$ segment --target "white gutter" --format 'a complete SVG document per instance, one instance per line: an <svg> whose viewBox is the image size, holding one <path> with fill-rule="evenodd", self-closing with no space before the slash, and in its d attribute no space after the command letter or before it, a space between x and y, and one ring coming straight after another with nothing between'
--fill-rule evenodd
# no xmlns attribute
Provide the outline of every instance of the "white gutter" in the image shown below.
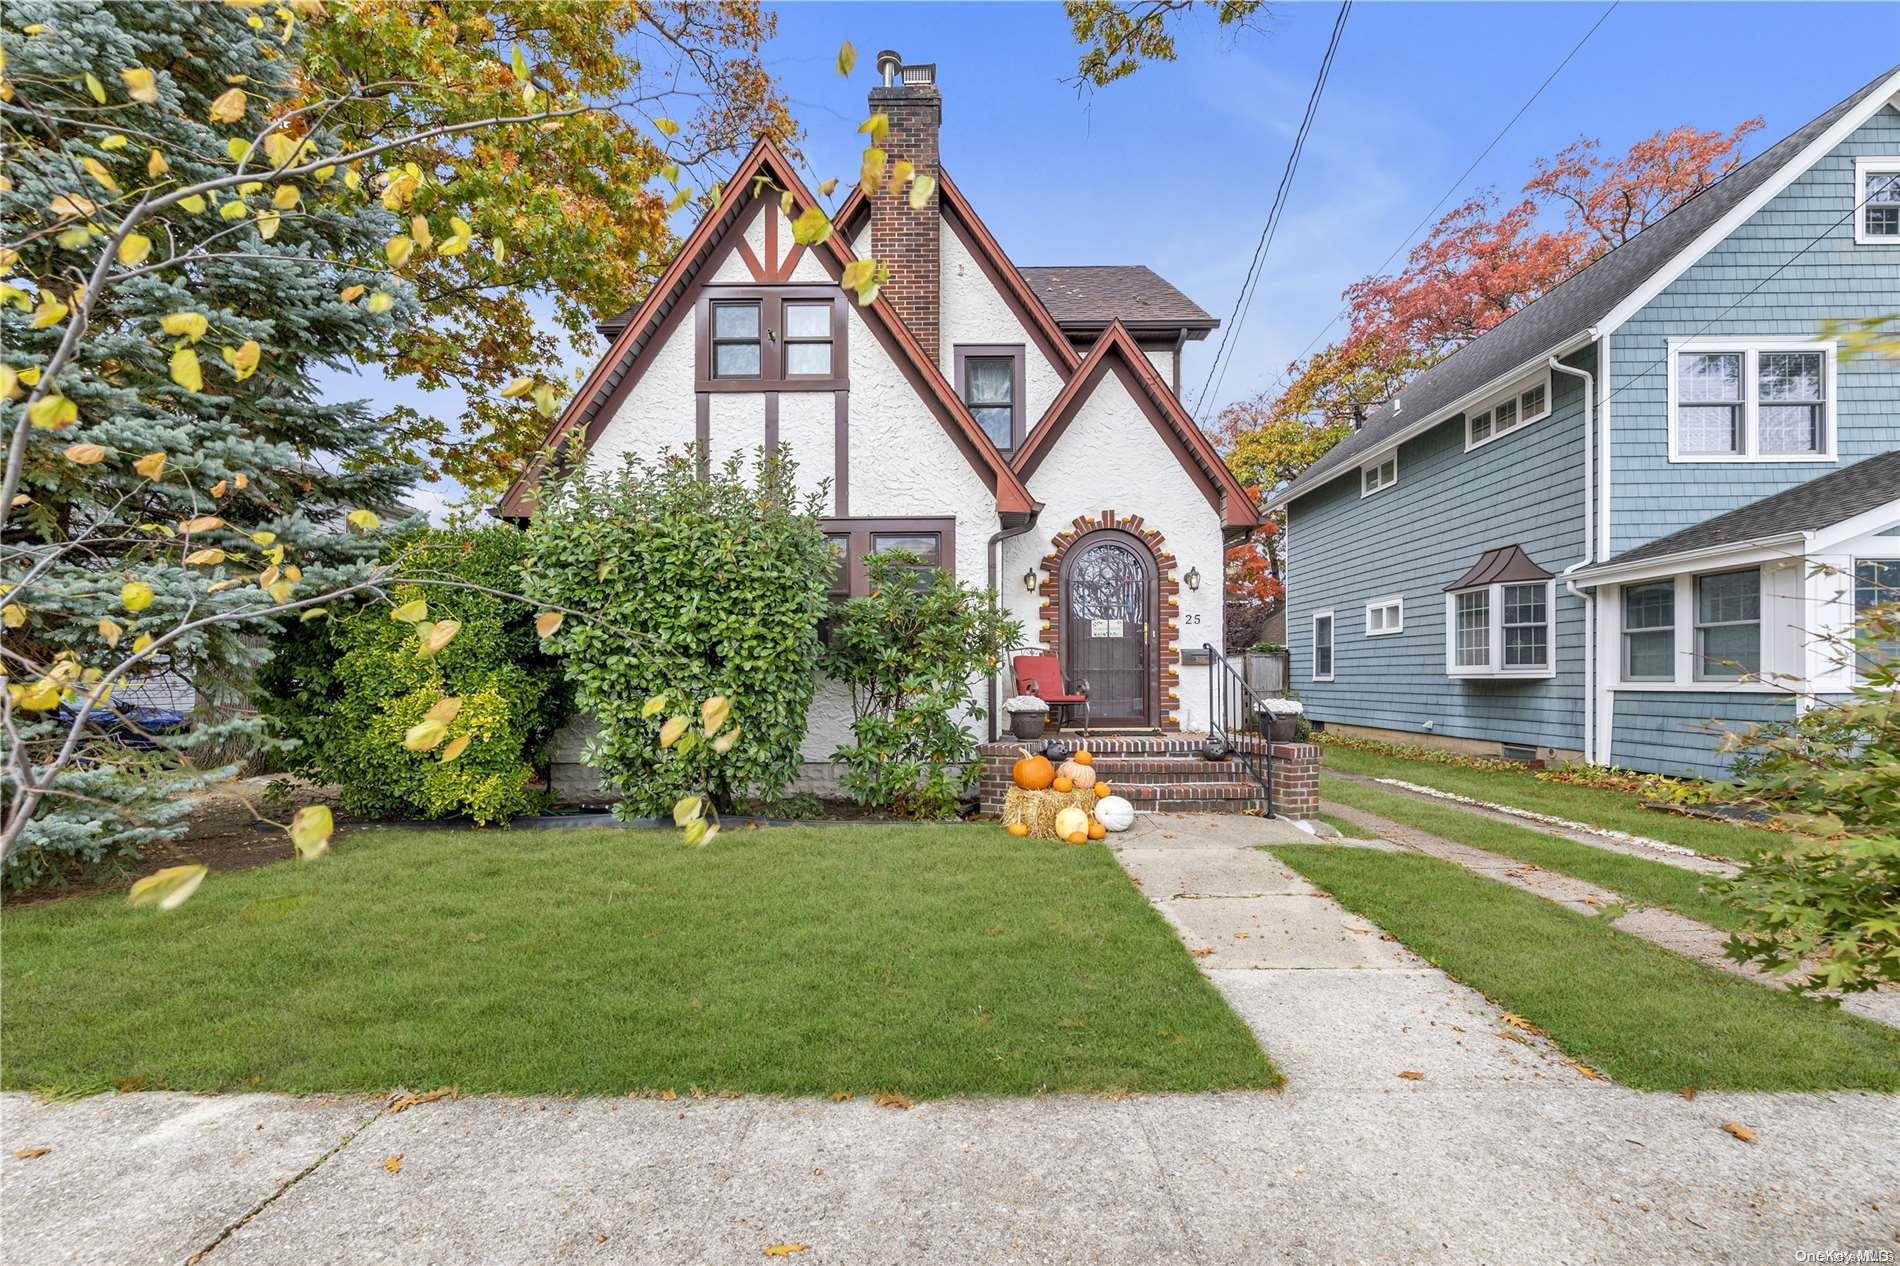
<svg viewBox="0 0 1900 1266"><path fill-rule="evenodd" d="M1388 437L1327 474L1316 483L1300 489L1298 495L1303 495L1332 480L1377 460L1403 443L1413 439L1500 390L1516 379L1543 366L1548 359L1567 354L1590 342L1593 336L1589 331L1580 331L1555 347L1543 351ZM1262 513L1283 508L1291 498L1287 495L1298 482L1298 478L1293 483L1268 495L1261 508ZM1397 415L1402 409L1402 396L1394 400L1392 414Z"/></svg>
<svg viewBox="0 0 1900 1266"><path fill-rule="evenodd" d="M1594 559L1594 517L1593 438L1595 401L1595 377L1588 371L1564 365L1556 354L1548 357L1547 363L1552 372L1572 375L1581 379L1583 386L1583 460L1584 548L1583 556L1560 573L1568 593L1585 603L1584 688L1585 704L1583 732L1585 762L1599 765L1595 739L1597 705L1596 694L1596 662L1597 606L1593 595L1587 596L1578 589L1571 575Z"/></svg>

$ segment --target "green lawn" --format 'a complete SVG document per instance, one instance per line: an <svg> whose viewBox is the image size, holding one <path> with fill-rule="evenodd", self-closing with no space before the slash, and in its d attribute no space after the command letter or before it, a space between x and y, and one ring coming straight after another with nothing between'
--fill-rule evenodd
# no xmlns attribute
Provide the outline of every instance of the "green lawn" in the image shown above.
<svg viewBox="0 0 1900 1266"><path fill-rule="evenodd" d="M1330 826L1339 831L1342 837L1350 839L1361 839L1371 837L1369 832L1339 817L1321 812L1314 815L1314 820Z"/></svg>
<svg viewBox="0 0 1900 1266"><path fill-rule="evenodd" d="M1712 1089L1782 1091L1849 1089L1900 1090L1900 1033L1845 1014L1834 1008L1711 969L1539 898L1424 855L1328 845L1285 845L1271 850L1350 909L1375 922L1440 968L1540 1027L1569 1055L1627 1085L1643 1090Z"/></svg>
<svg viewBox="0 0 1900 1266"><path fill-rule="evenodd" d="M1441 790L1672 843L1707 855L1741 859L1760 849L1783 847L1787 838L1779 833L1643 808L1636 797L1625 792L1540 780L1529 770L1483 770L1331 746L1324 748L1323 768L1370 777L1396 778Z"/></svg>
<svg viewBox="0 0 1900 1266"><path fill-rule="evenodd" d="M1702 889L1706 876L1674 866L1563 839L1538 830L1510 825L1455 807L1433 803L1417 797L1334 778L1321 777L1322 800L1357 808L1444 838L1550 869L1610 888L1636 904L1662 907L1726 930L1739 930L1745 921L1741 911Z"/></svg>
<svg viewBox="0 0 1900 1266"><path fill-rule="evenodd" d="M1280 1075L1106 849L1016 840L993 826L779 828L727 834L708 849L689 849L670 831L370 832L344 837L326 860L214 875L176 912L133 911L117 896L10 910L4 917L4 1086L82 1091L124 1081L190 1090L375 1091L455 1086L472 1093L752 1092L794 1094L895 1091L914 1096L1278 1086Z"/></svg>

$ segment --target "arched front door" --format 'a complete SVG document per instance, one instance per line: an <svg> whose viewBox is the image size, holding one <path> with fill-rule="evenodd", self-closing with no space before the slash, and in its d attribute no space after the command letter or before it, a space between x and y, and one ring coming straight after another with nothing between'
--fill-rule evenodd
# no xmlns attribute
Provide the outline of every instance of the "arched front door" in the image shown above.
<svg viewBox="0 0 1900 1266"><path fill-rule="evenodd" d="M1064 554L1061 581L1063 667L1070 678L1085 678L1089 686L1091 723L1098 726L1148 728L1155 724L1156 575L1152 556L1136 539L1116 530L1100 530L1081 537Z"/></svg>

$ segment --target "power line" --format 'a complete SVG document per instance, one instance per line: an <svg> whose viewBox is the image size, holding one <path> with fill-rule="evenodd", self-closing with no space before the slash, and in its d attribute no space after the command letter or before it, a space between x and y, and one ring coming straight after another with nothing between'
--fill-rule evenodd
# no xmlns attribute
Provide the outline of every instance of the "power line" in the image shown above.
<svg viewBox="0 0 1900 1266"><path fill-rule="evenodd" d="M1380 275L1416 235L1457 191L1563 70L1575 57L1620 4L1620 0L1612 0L1605 10L1497 133L1482 151L1464 170L1438 200L1370 275ZM1351 312L1348 306L1340 310L1322 327L1294 359L1295 363L1304 358L1341 318Z"/></svg>
<svg viewBox="0 0 1900 1266"><path fill-rule="evenodd" d="M1260 272L1279 222L1306 139L1310 131L1353 0L1342 0L1308 102L1240 292L1233 313L1224 329L1196 407L1197 417L1204 416L1209 402L1224 379L1226 365L1231 364L1230 346L1238 351L1238 333L1250 308Z"/></svg>

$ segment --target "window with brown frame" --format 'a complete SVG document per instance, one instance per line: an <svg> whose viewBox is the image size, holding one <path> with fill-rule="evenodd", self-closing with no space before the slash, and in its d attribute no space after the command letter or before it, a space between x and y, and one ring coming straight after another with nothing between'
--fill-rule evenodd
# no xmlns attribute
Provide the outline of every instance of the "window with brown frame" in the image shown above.
<svg viewBox="0 0 1900 1266"><path fill-rule="evenodd" d="M1008 452L1021 445L1025 431L1024 386L1024 347L1020 345L979 345L957 345L954 350L954 366L958 390L974 416L999 450Z"/></svg>
<svg viewBox="0 0 1900 1266"><path fill-rule="evenodd" d="M868 594L868 585L862 561L870 554L902 549L922 557L926 568L951 568L955 567L955 520L951 518L911 518L867 519L846 518L822 520L822 526L840 567L829 594L833 603Z"/></svg>
<svg viewBox="0 0 1900 1266"><path fill-rule="evenodd" d="M845 365L846 314L843 293L834 287L753 287L715 286L701 292L696 308L696 391L834 390L849 386Z"/></svg>

